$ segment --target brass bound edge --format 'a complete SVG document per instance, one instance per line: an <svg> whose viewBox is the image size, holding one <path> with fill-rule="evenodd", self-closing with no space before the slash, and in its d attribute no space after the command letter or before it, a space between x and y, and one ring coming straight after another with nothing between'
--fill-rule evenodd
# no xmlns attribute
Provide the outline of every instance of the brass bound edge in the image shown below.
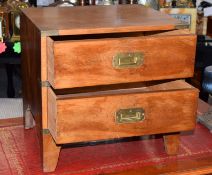
<svg viewBox="0 0 212 175"><path fill-rule="evenodd" d="M57 30L50 30L48 31L41 31L41 35L42 37L49 36L55 36L59 35L59 31Z"/></svg>
<svg viewBox="0 0 212 175"><path fill-rule="evenodd" d="M40 82L41 86L42 87L51 87L50 83L47 81L42 81Z"/></svg>
<svg viewBox="0 0 212 175"><path fill-rule="evenodd" d="M51 132L47 129L43 129L42 132L44 134L49 134Z"/></svg>
<svg viewBox="0 0 212 175"><path fill-rule="evenodd" d="M174 29L189 29L189 24L185 23L180 23L174 27L176 28Z"/></svg>

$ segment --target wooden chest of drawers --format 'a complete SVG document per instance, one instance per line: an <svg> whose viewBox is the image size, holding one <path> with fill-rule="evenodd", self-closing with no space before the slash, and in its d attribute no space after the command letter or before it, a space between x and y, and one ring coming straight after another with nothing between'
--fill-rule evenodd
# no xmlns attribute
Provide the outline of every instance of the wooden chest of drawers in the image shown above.
<svg viewBox="0 0 212 175"><path fill-rule="evenodd" d="M60 150L62 144L102 140L154 134L164 134L164 140L166 152L171 155L177 153L179 142L179 135L181 131L193 130L195 126L198 91L194 88L180 79L193 76L196 41L196 36L185 30L175 29L180 25L178 21L158 12L139 5L121 5L119 6L103 6L60 8L38 8L24 9L21 18L22 26L21 31L22 53L23 87L23 96L25 120L25 129L34 127L33 117L39 132L44 172L54 171L56 167Z"/></svg>

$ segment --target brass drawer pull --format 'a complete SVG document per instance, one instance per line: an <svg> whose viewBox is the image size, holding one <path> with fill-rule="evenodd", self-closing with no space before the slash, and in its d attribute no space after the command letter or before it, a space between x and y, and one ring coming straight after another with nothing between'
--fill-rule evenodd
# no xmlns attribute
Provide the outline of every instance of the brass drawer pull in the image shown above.
<svg viewBox="0 0 212 175"><path fill-rule="evenodd" d="M120 124L121 123L131 123L143 121L145 119L144 114L145 111L141 108L131 108L127 109L121 109L116 112L116 123Z"/></svg>
<svg viewBox="0 0 212 175"><path fill-rule="evenodd" d="M112 62L114 68L118 69L125 68L136 68L142 65L144 60L144 54L140 52L133 52L131 53L118 53L118 54L114 56L113 60L113 64Z"/></svg>

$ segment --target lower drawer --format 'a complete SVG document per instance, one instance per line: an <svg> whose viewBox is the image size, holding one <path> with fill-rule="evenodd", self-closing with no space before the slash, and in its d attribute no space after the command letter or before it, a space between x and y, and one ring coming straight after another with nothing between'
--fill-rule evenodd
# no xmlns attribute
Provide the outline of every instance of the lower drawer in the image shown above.
<svg viewBox="0 0 212 175"><path fill-rule="evenodd" d="M183 81L179 80L172 82L148 87L129 89L107 91L64 95L56 95L49 87L48 94L48 128L57 144L108 139L143 135L174 132L192 130L195 126L197 104L198 94L198 90Z"/></svg>

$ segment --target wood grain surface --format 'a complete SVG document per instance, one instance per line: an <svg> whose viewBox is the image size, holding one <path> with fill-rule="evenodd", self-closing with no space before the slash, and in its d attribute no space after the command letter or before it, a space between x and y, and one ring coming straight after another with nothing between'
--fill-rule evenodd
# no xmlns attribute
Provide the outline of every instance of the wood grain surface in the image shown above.
<svg viewBox="0 0 212 175"><path fill-rule="evenodd" d="M48 90L48 97L50 101L48 107L48 111L52 113L48 117L48 127L56 143L64 143L97 140L135 136L161 133L178 132L176 131L192 130L195 125L195 118L196 114L198 91L194 88L185 89L182 86L182 89L174 90L161 89L161 91L152 91L140 93L118 94L89 97L85 98L85 97L61 99L57 99L57 97L51 89ZM127 109L130 108L143 108L145 112L145 121L135 123L119 124L115 122L115 113L120 109Z"/></svg>
<svg viewBox="0 0 212 175"><path fill-rule="evenodd" d="M176 80L174 81L161 82L147 83L144 84L142 83L134 84L137 86L131 86L127 87L120 85L119 86L112 89L102 88L104 89L99 89L99 87L92 87L93 89L90 88L89 91L85 92L75 92L71 93L71 92L69 89L70 93L69 95L68 93L60 95L56 94L57 101L58 100L62 99L85 98L99 96L103 96L121 94L125 94L140 93L156 92L160 92L177 90L194 89L194 87L182 80ZM141 85L140 87L138 86Z"/></svg>
<svg viewBox="0 0 212 175"><path fill-rule="evenodd" d="M41 89L41 36L39 31L29 19L23 14L21 16L21 42L22 51L21 56L22 78L22 82L23 102L23 106L24 114L27 109L30 108L32 114L36 122L36 126L39 132L38 133L40 140L42 140L41 131L42 133L42 103L41 98L42 100Z"/></svg>
<svg viewBox="0 0 212 175"><path fill-rule="evenodd" d="M50 133L45 133L47 134L43 134L43 146L42 148L43 152L42 156L44 157L42 157L43 163L43 171L46 172L50 172L54 171L57 165L58 160L61 147L62 146L57 146L54 141Z"/></svg>
<svg viewBox="0 0 212 175"><path fill-rule="evenodd" d="M126 85L136 83L141 84L149 84L143 81L183 78L193 76L193 71L196 36L183 32L178 35L176 31L165 35L166 31L174 30L179 21L157 11L138 5L119 5L115 6L99 6L64 8L34 8L24 9L21 18L22 67L23 77L23 96L24 110L30 108L35 119L40 141L44 172L54 171L57 164L60 148L56 144L117 138L162 133L169 133L193 129L195 125L195 117L198 91L183 82L174 84L146 87L142 85L142 87L137 86L133 89L129 90ZM136 52L141 50L145 55L143 64L140 68L115 69L112 65L113 56L118 52ZM138 108L142 107L145 112L145 120L141 122L124 124L116 124L115 119L115 114L119 109ZM41 85L48 79L53 87L60 90L75 88L76 92L85 92L78 94L66 94L55 95L56 90ZM113 88L109 92L102 87L104 92L98 92L98 87L109 85ZM117 90L123 83L125 83L125 89ZM81 88L89 87L86 92ZM48 128L50 133L44 133ZM67 37L76 38L67 40ZM98 34L97 38L91 37Z"/></svg>
<svg viewBox="0 0 212 175"><path fill-rule="evenodd" d="M181 22L175 19L174 19L167 15L159 12L150 8L147 8L141 5L116 5L112 6L94 6L84 7L60 8L56 7L42 8L34 8L22 9L23 13L27 16L42 33L42 35L50 36L53 35L71 35L80 34L103 33L129 32L138 31L145 31L164 30L168 30L175 29L175 26Z"/></svg>
<svg viewBox="0 0 212 175"><path fill-rule="evenodd" d="M175 155L177 154L179 150L180 140L180 132L176 133L166 134L162 137L164 138L164 142L166 153L169 155Z"/></svg>
<svg viewBox="0 0 212 175"><path fill-rule="evenodd" d="M0 119L0 127L5 127L12 126L23 125L24 123L23 116L19 116L21 117L14 118Z"/></svg>
<svg viewBox="0 0 212 175"><path fill-rule="evenodd" d="M189 77L193 76L196 45L196 35L166 36L157 36L134 37L118 38L106 38L81 40L59 41L55 41L50 38L49 37L47 42L48 48L48 79L51 85L56 89L89 86L111 84L145 81ZM144 59L143 64L135 68L126 68L118 69L114 68L112 63L115 56L119 53L129 53L140 52L144 54Z"/></svg>
<svg viewBox="0 0 212 175"><path fill-rule="evenodd" d="M27 17L23 13L21 16L21 36L22 52L21 56L22 78L23 105L24 115L29 106L29 108L36 122L36 127L39 139L41 155L43 163L44 171L48 171L52 169L52 164L53 158L49 161L49 157L53 156L55 152L54 151L54 146L51 145L53 141L51 136L43 136L43 131L47 126L47 88L41 88L41 79L45 79L47 76L47 68L45 54L40 52L46 52L45 48L40 48L46 45L45 37L41 39L41 33ZM50 154L52 150L52 155ZM42 59L41 57L42 54Z"/></svg>

